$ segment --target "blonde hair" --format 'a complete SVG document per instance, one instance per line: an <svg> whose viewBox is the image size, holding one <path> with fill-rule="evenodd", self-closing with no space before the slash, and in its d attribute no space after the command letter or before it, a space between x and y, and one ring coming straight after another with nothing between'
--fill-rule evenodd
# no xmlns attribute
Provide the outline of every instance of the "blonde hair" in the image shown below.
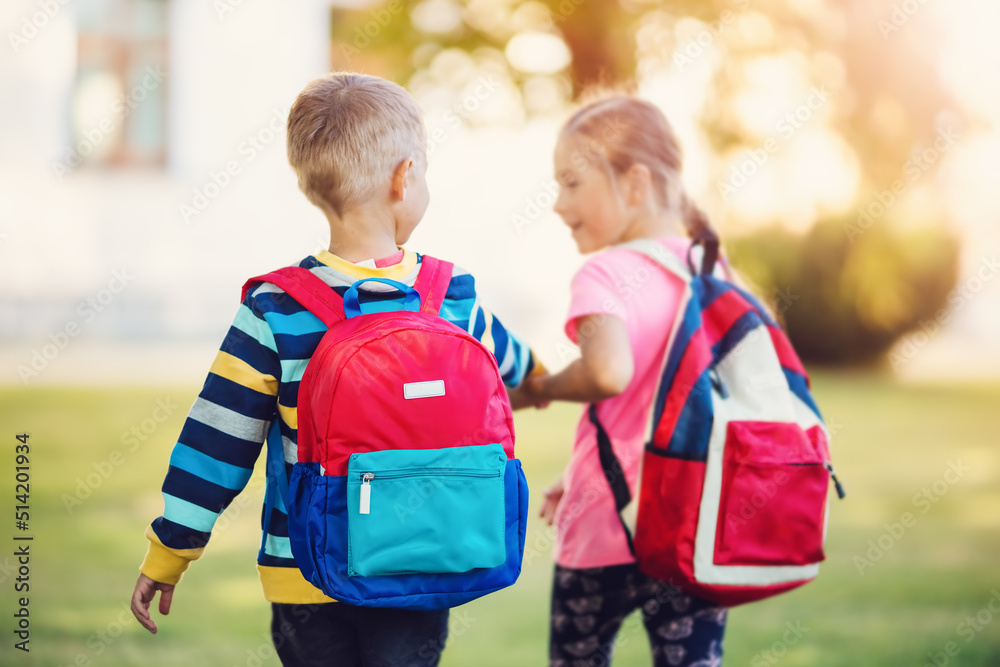
<svg viewBox="0 0 1000 667"><path fill-rule="evenodd" d="M587 140L584 146L598 157L611 177L615 174L623 174L634 164L644 164L650 171L658 203L665 209L678 213L690 238L697 240L719 241L706 215L689 197L681 179L683 157L682 150L673 129L660 109L651 103L629 95L598 93L598 98L579 109L567 121L561 130Z"/></svg>
<svg viewBox="0 0 1000 667"><path fill-rule="evenodd" d="M410 94L396 83L370 75L346 72L335 72L314 80L307 85L292 105L287 122L287 153L289 162L297 175L299 188L314 205L341 215L346 210L368 201L388 184L394 167L408 157L425 156L425 130L420 109Z"/></svg>

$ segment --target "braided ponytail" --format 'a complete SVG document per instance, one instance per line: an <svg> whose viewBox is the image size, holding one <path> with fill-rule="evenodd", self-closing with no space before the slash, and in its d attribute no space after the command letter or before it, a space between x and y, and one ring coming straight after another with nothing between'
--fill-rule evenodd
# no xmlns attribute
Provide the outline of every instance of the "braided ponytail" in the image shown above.
<svg viewBox="0 0 1000 667"><path fill-rule="evenodd" d="M683 221L687 232L692 241L692 248L696 245L701 245L703 249L702 264L699 273L704 274L711 274L719 256L719 237L712 227L704 211L693 202L688 195L684 192L682 204ZM695 268L689 254L689 265L694 273Z"/></svg>
<svg viewBox="0 0 1000 667"><path fill-rule="evenodd" d="M694 240L698 240L704 238L710 238L717 241L718 237L711 225L706 214L686 193L682 193L682 215L685 228L690 238Z"/></svg>

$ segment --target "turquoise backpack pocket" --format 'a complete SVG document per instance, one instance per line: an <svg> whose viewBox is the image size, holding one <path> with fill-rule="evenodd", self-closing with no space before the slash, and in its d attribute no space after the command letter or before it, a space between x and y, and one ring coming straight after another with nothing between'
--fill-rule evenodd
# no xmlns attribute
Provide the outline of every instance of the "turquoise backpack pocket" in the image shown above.
<svg viewBox="0 0 1000 667"><path fill-rule="evenodd" d="M478 568L494 568L506 560L504 478L507 457L500 444L423 450L383 450L351 455L348 464L347 489L348 521L348 572L352 577L414 573L462 573Z"/></svg>

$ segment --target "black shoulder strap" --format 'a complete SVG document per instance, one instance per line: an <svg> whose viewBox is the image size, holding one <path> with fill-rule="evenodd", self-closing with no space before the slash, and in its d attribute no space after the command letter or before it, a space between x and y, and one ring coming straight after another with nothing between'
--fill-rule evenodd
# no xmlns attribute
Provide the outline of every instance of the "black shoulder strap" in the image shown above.
<svg viewBox="0 0 1000 667"><path fill-rule="evenodd" d="M634 550L631 532L622 518L621 513L631 500L631 492L621 464L614 452L610 438L600 421L597 414L597 403L591 403L588 412L589 419L596 429L598 453L603 472L613 494L616 509L623 529L625 533L630 552L634 555Z"/></svg>

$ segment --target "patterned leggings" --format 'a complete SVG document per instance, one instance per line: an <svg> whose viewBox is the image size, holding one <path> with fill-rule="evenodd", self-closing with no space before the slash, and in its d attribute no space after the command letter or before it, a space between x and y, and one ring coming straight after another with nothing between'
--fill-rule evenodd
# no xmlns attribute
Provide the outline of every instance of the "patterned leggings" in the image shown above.
<svg viewBox="0 0 1000 667"><path fill-rule="evenodd" d="M727 609L682 592L674 587L643 575L634 564L573 570L556 565L553 587L550 639L550 667L606 667L611 664L616 636L626 616L635 609L642 609L642 620L652 648L654 667L717 667L721 665L722 645Z"/></svg>

